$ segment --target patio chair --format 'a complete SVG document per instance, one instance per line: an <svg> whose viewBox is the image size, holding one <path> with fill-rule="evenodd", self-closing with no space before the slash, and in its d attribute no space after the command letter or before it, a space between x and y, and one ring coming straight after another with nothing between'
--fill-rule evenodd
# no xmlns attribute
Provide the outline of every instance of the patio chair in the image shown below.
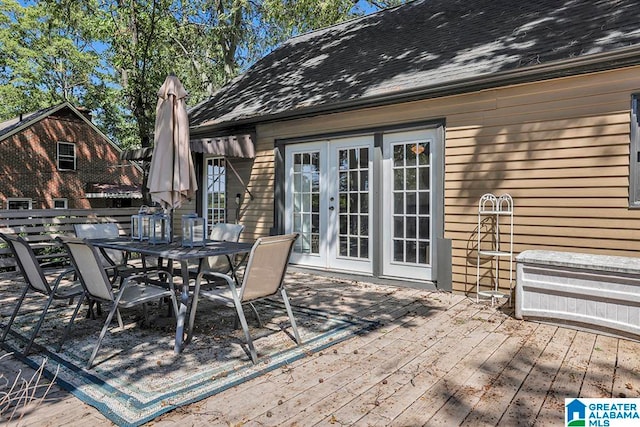
<svg viewBox="0 0 640 427"><path fill-rule="evenodd" d="M233 273L232 274L235 280L235 267L232 258L228 256L217 256L205 258L203 261L202 270L206 273L202 276L209 282L211 277L207 272L213 272L225 274ZM210 240L234 242L238 242L241 234L245 227L240 224L218 223L213 226L209 237Z"/></svg>
<svg viewBox="0 0 640 427"><path fill-rule="evenodd" d="M252 303L273 296L280 293L283 298L297 345L301 345L301 341L294 316L283 283L293 245L299 234L292 234L259 238L252 247L242 280L242 284L238 287L234 278L226 274L211 271L199 273L202 275L207 274L224 279L228 285L228 289L214 289L210 290L196 289L197 293L193 298L204 298L210 301L235 308L244 332L253 364L257 364L257 354L251 337L243 308L243 304L249 304L258 318L258 323L262 326L259 315ZM190 329L193 324L196 310L192 309L190 321Z"/></svg>
<svg viewBox="0 0 640 427"><path fill-rule="evenodd" d="M208 272L215 272L225 274L231 274L237 283L235 273L236 267L232 256L221 255L204 258L202 261L202 268L197 264L190 264L189 269L189 274L190 278L196 278L199 272L205 273L200 277L205 279L208 285L215 284L215 277L206 273ZM218 241L238 242L241 234L245 227L241 224L218 223L212 226L212 229L208 239ZM174 273L179 274L179 270Z"/></svg>
<svg viewBox="0 0 640 427"><path fill-rule="evenodd" d="M116 314L120 328L125 328L119 310L130 308L167 297L172 301L174 312L177 312L177 303L172 278L165 270L150 270L145 273L126 277L117 291L114 291L104 269L100 267L102 263L98 249L85 240L61 236L56 239L63 244L67 251L85 292L85 296L91 300L106 303L111 303L112 305L93 351L85 368L90 369L97 353L114 315ZM169 281L169 289L146 283L149 274L155 272ZM73 314L58 348L60 350L64 341L72 328L77 312ZM146 321L146 306L143 306L145 315Z"/></svg>
<svg viewBox="0 0 640 427"><path fill-rule="evenodd" d="M126 276L140 273L141 269L128 264L128 257L125 252L111 249L105 249L99 252L103 267L109 271L112 271L111 280L115 284L119 277L121 283ZM85 223L81 224L74 224L74 229L76 236L81 239L108 238L116 238L120 235L118 226L114 223Z"/></svg>
<svg viewBox="0 0 640 427"><path fill-rule="evenodd" d="M31 348L53 300L69 300L70 305L75 297L80 297L75 312L80 308L83 292L82 285L78 282L61 282L67 276L73 276L74 268L68 268L60 273L60 269L55 269L55 277L51 283L52 275L47 273L43 268L46 264L39 264L33 250L25 239L19 236L0 233L0 237L7 243L16 261L18 268L22 275L26 284L17 302L10 319L4 331L0 342L4 342L29 290L35 291L48 297L38 321L22 354L27 355Z"/></svg>

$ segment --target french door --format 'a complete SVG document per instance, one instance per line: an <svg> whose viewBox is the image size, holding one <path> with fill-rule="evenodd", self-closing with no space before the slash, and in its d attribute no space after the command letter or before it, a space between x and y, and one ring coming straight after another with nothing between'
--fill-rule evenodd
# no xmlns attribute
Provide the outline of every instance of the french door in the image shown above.
<svg viewBox="0 0 640 427"><path fill-rule="evenodd" d="M285 153L285 230L300 233L291 257L292 263L332 270L339 270L419 281L436 280L433 265L436 237L442 235L442 181L443 177L442 142L436 129L378 134L376 149L372 135L286 145Z"/></svg>
<svg viewBox="0 0 640 427"><path fill-rule="evenodd" d="M286 203L285 226L287 230L300 233L292 254L292 262L310 266L372 274L371 248L372 216L372 158L373 136L365 136L298 144L287 147L285 165L287 173L286 184Z"/></svg>
<svg viewBox="0 0 640 427"><path fill-rule="evenodd" d="M382 188L383 198L387 201L383 203L382 252L382 274L386 276L434 280L432 259L435 252L435 236L439 235L442 226L439 213L442 207L440 187L432 183L442 180L440 146L435 128L417 131L391 133L383 135L383 154L382 167L383 171Z"/></svg>

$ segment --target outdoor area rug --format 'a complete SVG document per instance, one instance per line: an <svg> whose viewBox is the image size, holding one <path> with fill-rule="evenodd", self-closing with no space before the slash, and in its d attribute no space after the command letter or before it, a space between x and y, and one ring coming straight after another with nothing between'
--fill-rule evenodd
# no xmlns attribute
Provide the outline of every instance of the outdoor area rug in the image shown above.
<svg viewBox="0 0 640 427"><path fill-rule="evenodd" d="M208 397L321 350L355 335L376 328L375 323L351 317L293 306L303 344L299 348L295 343L284 305L281 301L266 301L256 304L264 325L260 329L254 315L250 310L245 310L259 358L258 365L253 365L247 353L242 327L235 328L235 310L211 304L201 299L198 309L194 339L180 355L174 355L175 319L167 317L167 307L151 307L149 327L144 325L142 311L122 311L125 329L121 330L115 320L105 338L91 370L84 369L104 321L105 312L96 319L85 318L83 307L69 338L60 352L54 350L71 315L72 307L60 304L50 310L30 355L21 360L36 369L46 360L45 369L49 379L58 370L56 382L86 403L95 407L114 423L124 426L140 425L170 410ZM18 336L28 336L39 315L43 301L41 297L30 301L38 305L27 304L26 312L19 315L5 344L5 349L21 359L19 352L24 346L24 341ZM9 316L3 316L2 321L6 324Z"/></svg>

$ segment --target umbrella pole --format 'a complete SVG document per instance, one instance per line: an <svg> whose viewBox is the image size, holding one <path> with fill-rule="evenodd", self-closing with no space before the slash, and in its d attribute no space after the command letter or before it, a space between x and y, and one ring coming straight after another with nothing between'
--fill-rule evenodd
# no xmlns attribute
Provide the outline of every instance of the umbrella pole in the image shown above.
<svg viewBox="0 0 640 427"><path fill-rule="evenodd" d="M173 208L169 208L167 214L168 214L169 226L169 243L173 243L174 234L173 219Z"/></svg>

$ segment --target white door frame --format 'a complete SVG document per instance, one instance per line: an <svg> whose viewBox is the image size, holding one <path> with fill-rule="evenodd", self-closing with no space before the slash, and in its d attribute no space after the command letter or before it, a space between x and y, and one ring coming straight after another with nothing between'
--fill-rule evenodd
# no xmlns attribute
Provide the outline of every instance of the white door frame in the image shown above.
<svg viewBox="0 0 640 427"><path fill-rule="evenodd" d="M408 278L421 281L430 281L436 279L435 264L437 237L441 236L442 223L440 211L442 207L441 177L442 145L437 128L419 130L391 132L383 134L382 149L382 218L381 236L382 244L381 275L387 277ZM396 167L394 172L393 146L428 150L428 165ZM403 173L407 185L416 183L416 191L393 188L396 183L395 172ZM417 211L427 205L424 200L417 200L424 197L428 200L429 214ZM427 170L428 166L428 184L419 170ZM405 260L397 260L403 257L396 252L406 249ZM408 209L412 205L412 211L398 213L394 209ZM409 255L415 243L416 253ZM428 221L428 233L424 226ZM415 203L409 202L410 196ZM425 254L425 245L429 253ZM409 173L416 174L409 177ZM400 201L394 200L399 197Z"/></svg>
<svg viewBox="0 0 640 427"><path fill-rule="evenodd" d="M292 263L332 270L341 270L372 275L373 222L372 215L373 201L368 187L372 185L373 175L373 135L366 136L350 137L288 145L285 150L285 208L284 223L286 232L301 231L302 235L296 244L291 257ZM356 156L360 156L361 148L367 148L367 154L363 164L358 163L352 170L346 170L350 159L340 168L338 154L341 150L351 152ZM294 170L294 159L296 155L310 155L302 158L302 162L312 161L311 153L319 157L319 171L314 166L305 164L302 168L306 171ZM340 179L349 179L351 175L362 188L341 188ZM355 204L355 211L347 212L345 208L351 209L352 202L357 199L362 204L366 199L367 207ZM368 232L368 238L363 238L360 232ZM345 231L345 225L354 227ZM297 220L293 219L295 211ZM351 250L355 255L351 256Z"/></svg>
<svg viewBox="0 0 640 427"><path fill-rule="evenodd" d="M319 186L323 186L323 195L317 201L317 226L314 253L293 252L292 263L310 267L406 280L425 284L438 279L437 267L439 262L451 262L437 250L438 241L442 241L444 225L444 125L437 123L428 123L414 126L384 130L376 130L351 136L335 135L313 139L283 141L276 145L282 153L277 186L281 195L282 207L277 209L281 223L276 222L277 229L287 232L294 231L292 213L294 174L292 160L294 155L313 151L332 165L333 169L318 166L316 177ZM399 262L393 258L393 238L390 233L393 229L393 184L391 146L396 143L410 144L411 141L429 145L429 217L428 236L414 236L416 245L423 243L428 245L428 262ZM368 164L370 204L369 213L369 257L366 267L359 271L355 263L349 264L347 258L342 265L341 258L335 251L335 228L339 226L335 211L329 211L330 193L336 199L338 181L336 177L338 164L336 158L339 149L348 147L361 141L370 147ZM331 239L324 235L331 228ZM310 246L311 241L308 237L304 245ZM330 181L334 187L328 188Z"/></svg>

